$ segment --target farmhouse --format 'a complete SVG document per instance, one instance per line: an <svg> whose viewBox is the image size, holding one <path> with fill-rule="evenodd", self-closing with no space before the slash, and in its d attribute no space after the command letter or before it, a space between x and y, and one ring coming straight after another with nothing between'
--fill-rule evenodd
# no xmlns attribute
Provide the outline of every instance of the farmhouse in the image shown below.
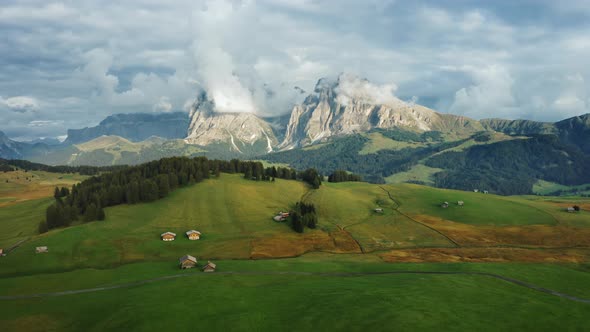
<svg viewBox="0 0 590 332"><path fill-rule="evenodd" d="M46 246L38 246L40 247L36 247L36 253L47 253L48 251L48 247Z"/></svg>
<svg viewBox="0 0 590 332"><path fill-rule="evenodd" d="M206 272L214 272L216 268L216 264L210 261L208 261L208 263L203 267L203 271Z"/></svg>
<svg viewBox="0 0 590 332"><path fill-rule="evenodd" d="M447 202L443 202L441 205L442 208L448 208L449 207L449 203Z"/></svg>
<svg viewBox="0 0 590 332"><path fill-rule="evenodd" d="M290 214L288 212L284 212L280 211L273 219L276 221L283 221L287 219L288 218Z"/></svg>
<svg viewBox="0 0 590 332"><path fill-rule="evenodd" d="M164 241L173 241L175 239L176 235L175 233L170 232L166 232L161 234L161 239Z"/></svg>
<svg viewBox="0 0 590 332"><path fill-rule="evenodd" d="M458 201L457 204L459 206L463 206L464 204L464 202L462 201Z"/></svg>
<svg viewBox="0 0 590 332"><path fill-rule="evenodd" d="M186 269L195 267L197 263L197 259L196 258L192 256L187 254L179 259L180 268L182 269Z"/></svg>
<svg viewBox="0 0 590 332"><path fill-rule="evenodd" d="M199 240L200 238L201 233L198 231L194 230L190 230L186 232L186 234L190 241L191 240Z"/></svg>

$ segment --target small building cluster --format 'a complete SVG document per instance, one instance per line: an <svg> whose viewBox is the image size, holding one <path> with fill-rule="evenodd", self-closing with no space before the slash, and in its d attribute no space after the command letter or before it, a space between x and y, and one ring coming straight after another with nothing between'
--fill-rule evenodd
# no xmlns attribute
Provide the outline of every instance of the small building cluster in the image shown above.
<svg viewBox="0 0 590 332"><path fill-rule="evenodd" d="M282 221L286 220L289 216L290 214L288 212L284 212L280 211L277 215L273 217L274 220L279 222Z"/></svg>
<svg viewBox="0 0 590 332"><path fill-rule="evenodd" d="M179 265L181 269L188 269L197 267L197 259L193 256L187 254L179 259ZM203 267L203 271L206 272L215 272L216 268L216 264L210 261L208 261Z"/></svg>
<svg viewBox="0 0 590 332"><path fill-rule="evenodd" d="M202 233L196 230L190 230L185 233L188 239L191 240L199 240ZM161 239L164 241L174 241L176 236L176 234L172 232L166 232L161 234Z"/></svg>

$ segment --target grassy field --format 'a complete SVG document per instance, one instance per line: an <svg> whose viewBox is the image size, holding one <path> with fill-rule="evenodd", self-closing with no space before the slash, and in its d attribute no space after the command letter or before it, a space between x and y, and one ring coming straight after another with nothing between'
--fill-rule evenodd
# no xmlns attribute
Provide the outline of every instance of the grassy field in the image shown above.
<svg viewBox="0 0 590 332"><path fill-rule="evenodd" d="M42 198L52 196L55 186L64 186L71 187L72 185L81 181L88 177L77 174L69 174L53 173L41 171L26 171L19 170L12 172L0 172L0 207L7 206L29 200Z"/></svg>
<svg viewBox="0 0 590 332"><path fill-rule="evenodd" d="M141 331L160 329L189 331L205 324L209 330L298 330L340 330L344 331L381 330L386 326L401 330L481 330L486 331L509 330L584 330L590 305L558 298L487 277L467 275L419 275L411 274L343 277L311 275L210 275L188 270L185 277L129 288L66 296L14 301L0 301L0 321L4 331L41 331L52 330L75 331L100 331L124 328ZM586 286L590 281L590 274L575 268L546 265L472 264L395 264L371 263L349 257L329 263L331 257L314 256L294 259L261 261L219 261L220 271L291 271L340 272L413 270L442 271L478 271L498 273L564 291L589 293ZM135 280L132 276L152 277L165 274L171 267L167 264L133 264L110 270L82 270L37 278L29 277L5 280L0 286L2 293L27 293L60 289L73 289ZM563 279L572 281L564 286Z"/></svg>
<svg viewBox="0 0 590 332"><path fill-rule="evenodd" d="M401 202L400 210L411 215L425 215L439 217L443 219L474 225L493 225L498 226L521 225L534 225L543 224L552 225L557 223L556 219L551 215L543 211L506 197L488 194L433 188L409 184L404 184L395 186L387 186L394 198ZM444 202L449 202L449 207L444 209L440 206ZM464 201L464 206L458 206L457 201Z"/></svg>
<svg viewBox="0 0 590 332"><path fill-rule="evenodd" d="M75 330L101 331L114 329L145 330L163 329L192 330L203 325L212 330L381 330L385 326L398 330L584 330L590 305L564 299L484 276L466 275L420 275L414 274L349 276L286 274L277 275L217 274L210 275L197 271L179 271L176 260L185 253L197 257L201 264L209 259L218 263L218 272L376 272L409 270L428 271L463 271L496 273L576 296L590 298L590 199L575 199L584 210L578 214L565 213L563 206L572 205L573 199L530 196L508 197L439 189L407 184L382 186L363 183L324 183L319 190L310 190L307 185L297 181L253 182L236 175L226 175L175 191L166 198L149 204L127 205L106 208L107 220L77 225L37 235L37 227L51 198L42 198L0 207L0 247L30 239L0 261L0 296L30 294L92 288L178 274L187 276L127 288L56 297L0 301L0 324L2 331ZM274 222L271 217L280 210L288 210L300 199L316 204L319 216L318 228L298 235L287 224ZM183 232L195 228L203 233L200 241L188 241ZM176 241L162 242L158 236L167 230L178 234ZM34 254L35 246L47 245L50 253ZM439 206L444 200L452 203L447 210ZM460 199L466 203L462 208L453 203ZM384 213L373 212L379 206Z"/></svg>
<svg viewBox="0 0 590 332"><path fill-rule="evenodd" d="M590 184L586 184L574 186L568 186L542 180L538 180L533 186L533 193L543 195L551 194L559 190L569 193L577 193L578 195L583 194L590 194Z"/></svg>
<svg viewBox="0 0 590 332"><path fill-rule="evenodd" d="M401 183L405 183L409 181L420 181L430 185L434 183L432 176L437 173L444 169L434 168L421 164L415 164L410 170L393 174L385 178L386 183L396 184Z"/></svg>
<svg viewBox="0 0 590 332"><path fill-rule="evenodd" d="M363 149L358 154L363 155L375 153L381 150L399 150L405 148L414 148L421 147L426 145L425 143L411 142L397 141L387 137L378 132L374 132L363 135L370 140L363 146Z"/></svg>

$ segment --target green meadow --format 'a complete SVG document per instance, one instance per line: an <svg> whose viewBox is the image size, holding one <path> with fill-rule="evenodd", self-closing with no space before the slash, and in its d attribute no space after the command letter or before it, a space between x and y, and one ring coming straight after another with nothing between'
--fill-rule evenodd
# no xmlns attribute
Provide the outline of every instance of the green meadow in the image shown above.
<svg viewBox="0 0 590 332"><path fill-rule="evenodd" d="M590 304L577 302L485 276L464 274L443 275L435 274L351 275L346 273L409 271L484 272L497 274L582 298L590 298L590 265L586 262L577 263L555 260L538 263L464 263L434 262L408 263L385 261L381 254L397 250L453 249L456 245L434 225L425 225L414 218L426 216L471 227L492 227L526 232L527 227L565 227L573 232L585 231L590 225L588 210L575 214L564 213L562 205L571 203L565 198L509 197L431 188L409 184L325 183L317 191L298 181L255 182L223 173L221 177L176 190L164 199L148 204L122 205L106 209L107 220L74 225L39 235L36 228L51 200L46 198L0 207L0 247L6 248L22 240L27 240L8 255L0 258L0 297L68 291L125 284L165 276L162 280L87 293L22 299L0 299L0 325L3 331L100 331L117 329L138 330L194 330L200 328L215 330L343 330L584 330L590 310ZM272 221L274 213L291 209L300 200L315 203L319 218L318 228L299 234L292 231L288 224ZM206 274L197 269L182 271L178 269L178 258L187 253L197 257L200 266L210 259L219 265L216 273ZM189 241L183 233L191 229L202 231L199 241ZM167 230L177 234L176 241L162 242L159 235ZM34 254L35 246L49 246L49 253ZM439 206L444 200L452 204L446 210ZM577 203L585 207L589 200L581 199ZM466 202L462 208L453 203L459 200ZM578 247L576 252L585 252L586 247Z"/></svg>

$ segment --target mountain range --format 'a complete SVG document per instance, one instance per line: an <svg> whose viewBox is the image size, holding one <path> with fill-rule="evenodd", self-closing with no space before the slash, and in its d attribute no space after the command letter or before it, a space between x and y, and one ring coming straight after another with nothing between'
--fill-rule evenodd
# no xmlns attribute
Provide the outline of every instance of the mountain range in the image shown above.
<svg viewBox="0 0 590 332"><path fill-rule="evenodd" d="M260 117L253 113L242 112L230 113L218 112L213 101L204 91L199 95L189 113L137 114L118 114L110 116L94 127L68 130L67 140L57 145L52 141L21 142L13 141L0 132L0 158L29 160L48 164L93 165L135 164L173 155L195 156L204 155L216 158L264 159L273 162L285 163L298 168L315 167L325 174L340 168L361 174L365 179L374 182L413 182L460 189L484 187L503 194L531 193L539 182L570 186L590 183L586 170L590 168L590 114L579 116L553 123L524 120L487 119L477 120L462 116L440 113L418 104L401 100L390 95L384 97L373 92L368 81L356 81L351 90L350 76L342 75L336 80L320 79L312 92L286 114L278 117Z"/></svg>

